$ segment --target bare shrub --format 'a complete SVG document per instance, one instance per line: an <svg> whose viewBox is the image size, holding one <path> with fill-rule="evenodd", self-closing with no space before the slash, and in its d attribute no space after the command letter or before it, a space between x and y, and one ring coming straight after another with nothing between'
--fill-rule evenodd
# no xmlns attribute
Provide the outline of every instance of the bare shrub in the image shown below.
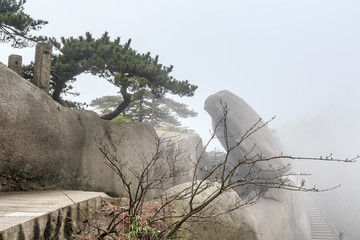
<svg viewBox="0 0 360 240"><path fill-rule="evenodd" d="M176 233L181 229L190 225L185 223L194 224L209 221L221 215L229 213L237 209L255 204L264 193L270 189L278 189L292 191L314 192L327 191L331 189L319 189L315 187L306 187L304 178L297 184L291 181L291 177L300 174L288 172L290 164L286 164L281 167L262 169L258 163L274 161L279 159L294 160L328 161L347 162L354 162L359 156L349 159L341 159L333 158L331 154L324 157L299 157L290 155L264 156L260 153L256 153L251 150L245 153L235 162L230 160L232 152L243 144L246 139L250 138L256 133L262 130L269 122L258 121L231 145L229 141L227 119L229 108L223 103L223 117L214 128L211 137L204 147L199 145L194 146L198 154L195 160L190 161L191 165L184 168L177 168L176 162L180 160L181 152L166 151L172 148L169 139L164 139L154 136L156 151L148 159L143 155L139 154L143 164L136 169L130 169L121 163L121 159L115 157L116 147L111 147L99 141L99 150L103 153L107 165L120 177L127 194L127 204L122 209L118 210L107 227L97 227L98 239L102 239L108 236L115 238L123 239L118 226L125 223L130 227L139 217L147 222L142 222L142 227L132 239L177 239ZM220 158L215 160L210 164L204 164L204 161L210 161L206 157L206 150L211 142L215 139L221 129L225 142L225 154ZM222 196L235 189L240 195L232 202L232 206L219 212L213 212L208 206L215 203ZM173 178L179 177L185 171L191 171L192 178L180 191L166 190ZM158 197L155 211L143 211L147 196L151 191L155 191ZM144 224L152 229L156 229L158 233L150 237L144 233ZM180 201L184 202L181 211L173 211L173 204ZM134 230L129 229L124 233L128 234ZM303 172L300 176L307 176Z"/></svg>

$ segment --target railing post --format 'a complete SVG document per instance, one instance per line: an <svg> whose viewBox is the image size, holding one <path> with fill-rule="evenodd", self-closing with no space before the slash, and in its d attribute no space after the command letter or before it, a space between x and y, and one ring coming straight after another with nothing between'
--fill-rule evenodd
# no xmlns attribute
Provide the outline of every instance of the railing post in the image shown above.
<svg viewBox="0 0 360 240"><path fill-rule="evenodd" d="M52 57L52 45L47 43L38 43L36 46L35 60L34 69L34 84L38 87L43 90L47 93L49 92L50 84L51 63Z"/></svg>
<svg viewBox="0 0 360 240"><path fill-rule="evenodd" d="M22 56L14 54L13 54L9 56L8 61L8 67L21 76L22 74Z"/></svg>

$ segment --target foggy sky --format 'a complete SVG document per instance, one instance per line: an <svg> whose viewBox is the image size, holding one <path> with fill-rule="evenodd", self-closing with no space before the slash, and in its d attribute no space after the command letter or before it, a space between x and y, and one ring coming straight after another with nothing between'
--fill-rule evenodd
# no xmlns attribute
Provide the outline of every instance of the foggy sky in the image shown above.
<svg viewBox="0 0 360 240"><path fill-rule="evenodd" d="M79 36L88 31L98 38L107 30L112 38L120 36L124 44L131 37L133 48L141 52L150 51L154 56L159 54L161 63L174 66L173 76L181 80L187 80L200 87L192 98L175 97L200 113L196 119L189 119L184 122L206 139L211 128L211 119L202 108L206 97L220 90L227 89L244 99L248 103L265 119L277 116L270 126L277 131L281 141L288 152L305 155L315 155L332 153L342 157L350 157L360 153L359 143L360 127L360 80L360 1L352 0L304 0L300 1L260 0L234 1L146 0L139 1L133 0L81 1L29 0L25 6L25 11L35 18L48 20L49 24L42 29L38 34L60 37ZM76 90L82 94L77 100L90 102L94 98L116 93L118 90L105 82L85 74L77 79ZM318 179L330 178L345 182L359 182L359 163L349 168L338 165ZM13 50L7 44L0 44L0 61L6 64L8 55L15 53L22 55L24 64L33 60L34 49ZM351 188L351 194L360 203L360 190ZM352 208L356 210L357 225L359 225L360 213L359 206L353 203ZM337 174L337 168L341 168L342 175Z"/></svg>

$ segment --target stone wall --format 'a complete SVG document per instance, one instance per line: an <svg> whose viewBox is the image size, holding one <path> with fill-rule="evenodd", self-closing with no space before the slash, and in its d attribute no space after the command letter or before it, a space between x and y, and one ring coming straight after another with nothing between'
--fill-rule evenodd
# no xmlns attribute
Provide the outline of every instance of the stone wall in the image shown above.
<svg viewBox="0 0 360 240"><path fill-rule="evenodd" d="M69 240L74 239L74 235L82 228L85 220L89 220L94 213L105 203L107 202L109 197L106 194L93 192L69 191L64 192L58 191L36 191L31 193L23 192L2 193L1 196L2 203L8 207L7 212L19 216L7 216L2 214L2 220L6 219L11 224L7 224L8 227L0 225L0 239L10 240L17 239L25 240L42 239L64 239ZM42 196L34 200L26 199L29 197L35 198L37 194ZM9 201L14 201L15 198L17 204L9 204ZM26 205L27 202L33 205ZM4 207L1 208L2 212L4 211ZM20 205L21 203L25 205Z"/></svg>

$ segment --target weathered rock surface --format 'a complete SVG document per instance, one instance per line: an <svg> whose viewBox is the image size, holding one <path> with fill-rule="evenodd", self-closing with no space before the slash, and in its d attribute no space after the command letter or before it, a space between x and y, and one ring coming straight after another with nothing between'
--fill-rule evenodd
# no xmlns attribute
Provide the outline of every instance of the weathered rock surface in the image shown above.
<svg viewBox="0 0 360 240"><path fill-rule="evenodd" d="M154 174L160 176L164 171L171 172L171 178L165 179L162 187L168 188L191 180L193 175L192 167L198 156L203 149L201 139L198 135L162 131L158 131L158 135L150 125L139 123L126 123L112 122L101 120L93 111L74 110L63 107L34 85L20 77L5 66L0 63L0 191L63 188L67 189L98 190L118 194L124 194L124 189L119 177L105 164L105 159L99 148L104 149L116 157L109 155L117 164L126 175L128 180L132 182L132 186L136 187L135 178L155 155L159 134L163 159L157 160Z"/></svg>
<svg viewBox="0 0 360 240"><path fill-rule="evenodd" d="M310 239L310 231L306 213L296 192L285 192L282 190L273 190L265 194L256 204L252 206L244 204L243 206L239 205L242 200L235 191L230 190L223 193L213 202L209 205L198 215L203 218L194 218L198 220L194 222L185 223L185 229L181 231L179 236L191 239L203 240L210 239L243 239L250 240L254 239L265 240L281 239L292 240L299 240ZM219 183L208 183L203 183L205 190L196 196L194 201L195 207L202 203L218 189ZM182 184L178 185L166 191L167 196L172 196L180 192L190 192L191 182ZM182 200L177 200L175 206L175 214L180 215L188 211L188 204L189 198ZM230 209L233 209L236 204L241 207L223 214L209 218L203 217L223 213ZM281 198L281 202L271 196L276 195Z"/></svg>
<svg viewBox="0 0 360 240"><path fill-rule="evenodd" d="M254 224L254 228L257 234L259 239L269 240L274 239L310 239L310 230L305 209L298 195L294 192L283 190L274 190L272 189L267 191L257 204L249 208L248 211ZM208 97L205 103L205 110L212 116L213 126L220 122L223 116L223 106L227 105L229 110L227 116L227 131L229 147L234 146L255 123L259 121L260 117L245 101L228 91L221 91ZM244 161L246 155L248 159L259 154L264 157L280 156L284 151L278 141L272 134L266 125L265 127L254 133L233 150L229 157L230 164L236 164L240 161ZM288 162L283 159L276 159L276 160L257 162L252 170L261 171L264 178L286 173L289 169ZM239 167L236 178L240 178L246 175L249 171L249 164L244 164ZM225 149L227 148L224 136L224 126L221 124L217 134L219 140ZM243 198L250 192L243 189L237 189L237 191ZM265 122L261 121L260 126ZM267 173L266 170L272 170ZM279 171L276 169L283 169Z"/></svg>
<svg viewBox="0 0 360 240"><path fill-rule="evenodd" d="M103 156L98 148L102 145L116 151L116 158L130 169L135 169L152 156L155 150L154 131L149 125L138 123L116 123L100 120L96 114L90 111L74 110L63 107L54 101L45 93L29 82L23 79L7 67L0 63L0 191L59 188L101 191L120 194L124 192L119 178L106 164Z"/></svg>
<svg viewBox="0 0 360 240"><path fill-rule="evenodd" d="M53 101L47 94L0 63L0 191L17 190L46 189L56 188L101 191L123 195L124 190L119 178L106 164L99 147L104 147L113 154L129 178L136 178L131 174L138 172L153 157L156 150L157 136L153 128L148 125L139 123L118 123L103 121L93 112L65 108ZM238 239L309 239L301 205L294 193L269 191L254 207L233 211L228 215L221 215L213 225L199 224L192 226L194 230L203 232L202 237L192 235L193 239L215 239ZM242 119L247 119L244 124L230 126L231 131L231 141L236 141L236 137L258 120L258 116L246 103L239 101L238 97L228 92L221 92L217 96L209 97L206 103L207 108L216 123L221 117L221 107L217 103L220 97L232 110L244 106L243 110L228 116L229 122L235 123ZM197 158L202 147L196 148L199 138L195 135L182 135L178 140L173 133L168 133L170 146L168 156L176 156L181 161L165 162L171 168L189 168L188 172L170 179L168 186L184 182L192 178L190 162ZM265 134L256 134L235 154L230 157L235 161L256 144L256 151L271 155L283 152L267 129ZM232 205L239 196L231 190L213 204L215 211L222 211ZM287 162L279 160L260 167L284 167ZM203 193L204 198L214 190L210 188ZM185 206L180 201L178 206ZM182 188L186 185L181 185L177 188Z"/></svg>
<svg viewBox="0 0 360 240"><path fill-rule="evenodd" d="M256 230L251 217L250 213L247 208L240 208L233 211L230 211L225 214L220 214L233 208L236 203L240 200L238 195L234 190L230 190L220 195L217 199L210 204L197 215L203 217L192 219L196 221L185 222L177 236L184 239L205 240L211 239L234 240L252 240L263 239L257 237ZM205 190L203 191L194 198L194 205L195 207L207 199L218 189L219 185L218 183L212 183L206 182L201 186L206 186ZM177 200L175 203L175 210L174 215L181 215L188 212L189 206L188 207L189 198L182 200ZM191 182L178 185L168 190L166 195L170 196L174 195L186 189L186 192L190 192ZM215 216L210 218L205 216Z"/></svg>
<svg viewBox="0 0 360 240"><path fill-rule="evenodd" d="M213 127L215 126L223 119L223 108L226 104L229 110L227 116L227 132L228 148L236 145L260 119L259 115L243 100L229 91L221 91L206 98L204 109L209 113L212 118ZM245 157L249 159L259 154L264 157L280 156L284 151L276 139L271 133L267 126L265 126L248 137L237 147L231 151L229 159L232 164L237 164L239 161L246 162ZM250 164L243 164L238 170L237 177L240 178L248 174L250 165L254 171L262 169L275 170L285 168L288 166L288 162L283 159L276 159L276 160L256 162L255 167ZM216 134L220 142L226 151L227 148L224 133L224 125L220 124ZM265 178L280 173L284 173L289 170L287 169L273 173L262 172L262 176ZM265 123L262 121L256 126L260 126Z"/></svg>
<svg viewBox="0 0 360 240"><path fill-rule="evenodd" d="M310 232L310 227L305 208L298 193L279 189L281 190L270 189L255 205L248 208L248 211L254 224L256 232L261 240L283 239L292 240L298 240L311 239Z"/></svg>

